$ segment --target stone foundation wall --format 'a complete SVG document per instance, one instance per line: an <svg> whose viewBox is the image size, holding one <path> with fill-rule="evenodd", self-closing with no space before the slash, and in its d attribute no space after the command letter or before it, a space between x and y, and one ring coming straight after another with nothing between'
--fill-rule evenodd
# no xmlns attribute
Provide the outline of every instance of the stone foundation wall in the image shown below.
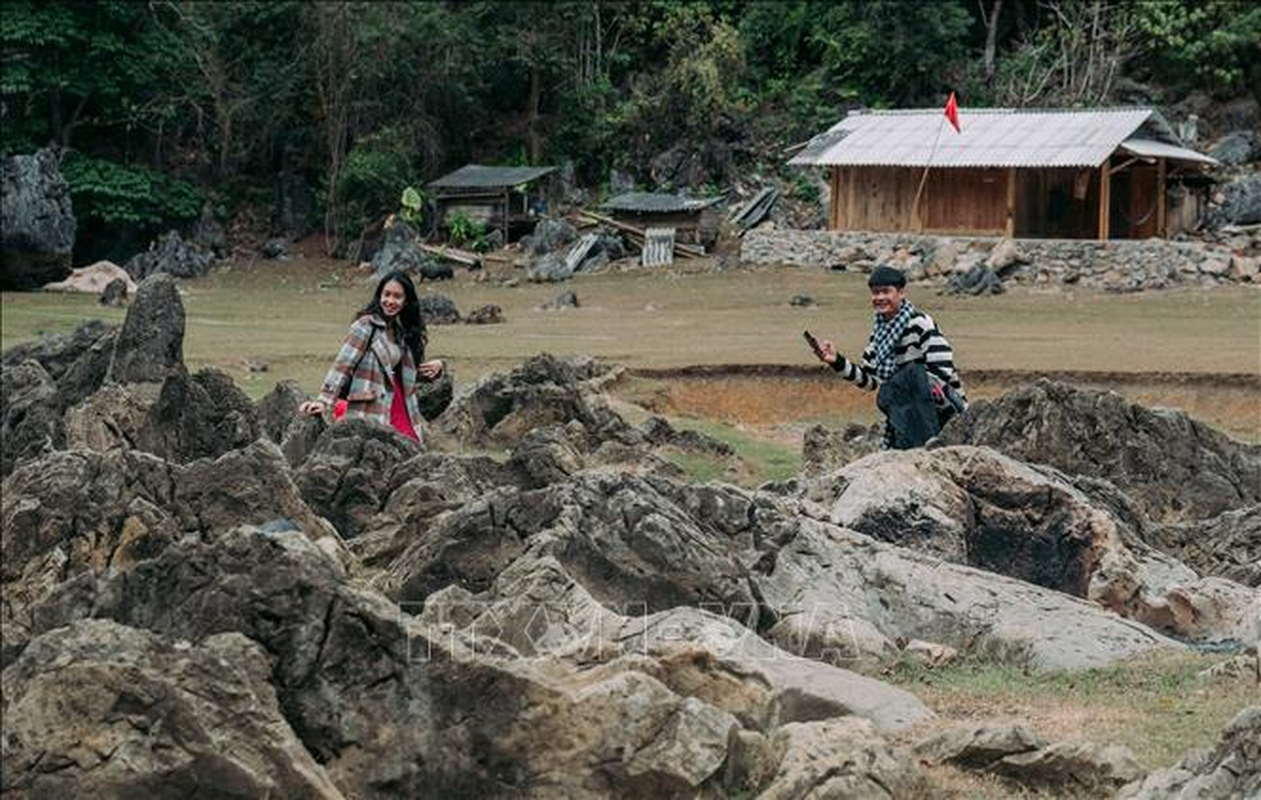
<svg viewBox="0 0 1261 800"><path fill-rule="evenodd" d="M911 281L942 280L988 265L1006 282L1034 285L1076 285L1113 291L1134 291L1182 286L1206 286L1235 282L1261 282L1261 232L1239 230L1220 236L1219 242L1180 242L1154 239L1129 241L1050 240L947 237L908 234L876 234L813 230L755 229L745 234L740 251L740 262L751 265L782 265L868 272L880 263L903 269Z"/></svg>

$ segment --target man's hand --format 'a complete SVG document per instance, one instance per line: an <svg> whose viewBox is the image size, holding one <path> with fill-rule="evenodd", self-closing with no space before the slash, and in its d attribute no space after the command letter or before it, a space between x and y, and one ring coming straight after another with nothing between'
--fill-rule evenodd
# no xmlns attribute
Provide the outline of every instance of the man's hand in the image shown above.
<svg viewBox="0 0 1261 800"><path fill-rule="evenodd" d="M839 357L834 344L829 340L824 340L820 342L820 353L818 354L821 361L830 365L834 365Z"/></svg>
<svg viewBox="0 0 1261 800"><path fill-rule="evenodd" d="M319 400L313 400L302 403L299 407L299 412L306 415L317 416L324 414L326 408L324 403Z"/></svg>

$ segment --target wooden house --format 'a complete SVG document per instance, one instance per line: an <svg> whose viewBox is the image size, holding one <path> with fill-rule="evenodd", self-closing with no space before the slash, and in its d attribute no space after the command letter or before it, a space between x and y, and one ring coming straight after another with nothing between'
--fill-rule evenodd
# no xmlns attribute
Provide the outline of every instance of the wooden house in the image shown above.
<svg viewBox="0 0 1261 800"><path fill-rule="evenodd" d="M953 129L939 109L854 112L809 142L789 163L830 169L829 229L842 230L1047 238L1131 238L1168 237L1195 221L1199 208L1186 207L1201 200L1204 168L1217 162L1183 146L1159 112L1144 108L1060 110L959 109L960 132Z"/></svg>
<svg viewBox="0 0 1261 800"><path fill-rule="evenodd" d="M487 230L501 229L508 241L528 231L547 212L548 188L543 179L555 171L555 167L504 167L469 164L429 183L426 187L432 212L432 223L438 230L449 229L449 219L458 213L484 225Z"/></svg>

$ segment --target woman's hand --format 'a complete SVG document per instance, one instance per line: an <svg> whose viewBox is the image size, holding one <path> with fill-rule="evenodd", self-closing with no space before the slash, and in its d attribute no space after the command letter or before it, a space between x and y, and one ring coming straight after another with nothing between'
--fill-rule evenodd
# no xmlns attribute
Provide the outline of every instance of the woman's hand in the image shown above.
<svg viewBox="0 0 1261 800"><path fill-rule="evenodd" d="M320 400L313 400L302 403L299 407L299 413L312 416L319 416L324 414L326 407L324 403Z"/></svg>
<svg viewBox="0 0 1261 800"><path fill-rule="evenodd" d="M431 360L420 364L417 368L418 375L422 378L428 380L432 380L438 378L442 373L444 364L441 360Z"/></svg>

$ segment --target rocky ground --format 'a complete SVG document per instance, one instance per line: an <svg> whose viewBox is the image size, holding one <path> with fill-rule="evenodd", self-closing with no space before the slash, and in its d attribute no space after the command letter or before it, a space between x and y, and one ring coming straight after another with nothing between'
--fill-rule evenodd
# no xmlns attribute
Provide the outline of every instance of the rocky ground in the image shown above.
<svg viewBox="0 0 1261 800"><path fill-rule="evenodd" d="M907 656L989 658L1033 672L1112 665L1144 653L1210 648L1254 653L1261 633L1261 447L1235 441L1179 413L1150 411L1112 395L1044 381L976 405L927 450L879 454L864 436L811 432L802 474L755 490L688 482L669 453L725 454L727 445L656 418L630 425L603 393L618 370L591 360L538 356L462 391L429 430L429 449L367 425L294 417L301 390L285 382L256 404L213 368L190 374L182 360L184 312L170 276L144 280L120 329L96 324L9 350L3 356L2 648L4 725L1 790L18 797L216 792L236 796L397 797L930 797L929 767L945 763L1034 791L1150 798L1256 796L1261 790L1261 706L1241 710L1212 750L1148 775L1126 749L1106 742L1052 741L1010 724L950 729L906 746L901 737L935 715L917 696L872 676Z"/></svg>

